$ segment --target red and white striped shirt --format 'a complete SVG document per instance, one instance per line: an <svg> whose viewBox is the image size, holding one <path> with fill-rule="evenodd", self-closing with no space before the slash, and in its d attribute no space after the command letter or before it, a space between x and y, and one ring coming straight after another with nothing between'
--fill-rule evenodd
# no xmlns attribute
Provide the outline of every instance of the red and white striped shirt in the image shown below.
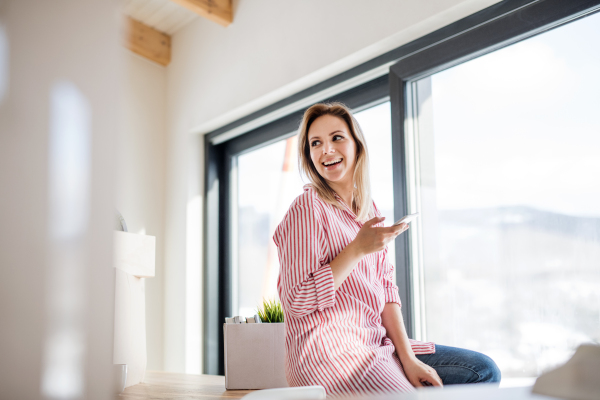
<svg viewBox="0 0 600 400"><path fill-rule="evenodd" d="M308 184L303 194L296 198L275 232L274 241L277 246L281 268L278 283L278 291L285 314L286 340L286 376L290 386L323 385L329 395L360 393L383 393L414 390L404 373L393 344L382 325L381 314L386 303L393 302L400 304L397 286L392 281L394 268L387 259L387 249L364 257L340 287L335 291L332 272L329 264L356 236L363 224L355 221L356 216L347 206L342 210L322 201ZM430 354L435 352L435 344L410 340L414 354ZM374 206L376 215L381 215Z"/></svg>

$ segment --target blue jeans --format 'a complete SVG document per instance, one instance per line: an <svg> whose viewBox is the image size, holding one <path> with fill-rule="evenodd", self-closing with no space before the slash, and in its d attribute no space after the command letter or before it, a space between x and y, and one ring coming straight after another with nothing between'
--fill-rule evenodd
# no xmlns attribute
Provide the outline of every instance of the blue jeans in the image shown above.
<svg viewBox="0 0 600 400"><path fill-rule="evenodd" d="M435 344L436 351L434 354L420 355L416 356L419 360L435 369L442 381L444 385L475 383L499 383L501 378L501 372L493 360L489 357L485 355L474 351Z"/></svg>

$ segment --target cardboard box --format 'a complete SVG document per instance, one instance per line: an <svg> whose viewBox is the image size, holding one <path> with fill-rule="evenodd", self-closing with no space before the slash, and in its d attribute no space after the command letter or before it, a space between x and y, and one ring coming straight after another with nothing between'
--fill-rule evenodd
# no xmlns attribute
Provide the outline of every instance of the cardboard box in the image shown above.
<svg viewBox="0 0 600 400"><path fill-rule="evenodd" d="M288 387L285 372L285 323L270 323L250 324L244 323L242 324L224 324L224 349L226 389L263 389Z"/></svg>

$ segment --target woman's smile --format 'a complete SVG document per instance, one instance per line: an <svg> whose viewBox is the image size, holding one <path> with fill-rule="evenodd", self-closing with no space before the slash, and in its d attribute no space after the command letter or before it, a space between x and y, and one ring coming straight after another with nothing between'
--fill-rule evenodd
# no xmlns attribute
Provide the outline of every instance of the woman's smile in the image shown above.
<svg viewBox="0 0 600 400"><path fill-rule="evenodd" d="M322 164L325 168L325 170L329 171L339 167L341 167L341 163L343 160L343 158L336 158L338 159L329 160L322 162Z"/></svg>

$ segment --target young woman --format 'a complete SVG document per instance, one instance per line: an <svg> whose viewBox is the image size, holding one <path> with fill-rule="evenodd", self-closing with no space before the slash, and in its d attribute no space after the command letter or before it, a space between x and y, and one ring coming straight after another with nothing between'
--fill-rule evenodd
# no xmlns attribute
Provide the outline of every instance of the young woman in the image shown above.
<svg viewBox="0 0 600 400"><path fill-rule="evenodd" d="M285 314L286 332L286 373L290 386L323 385L329 395L412 391L413 387L459 383L500 382L500 372L490 357L471 351L410 340L404 326L398 289L392 280L394 269L387 256L387 244L407 229L407 225L383 227L383 220L370 195L368 154L365 140L358 124L347 107L341 104L315 104L305 112L299 131L299 166L310 181L303 194L296 198L274 234L281 266L278 290Z"/></svg>

